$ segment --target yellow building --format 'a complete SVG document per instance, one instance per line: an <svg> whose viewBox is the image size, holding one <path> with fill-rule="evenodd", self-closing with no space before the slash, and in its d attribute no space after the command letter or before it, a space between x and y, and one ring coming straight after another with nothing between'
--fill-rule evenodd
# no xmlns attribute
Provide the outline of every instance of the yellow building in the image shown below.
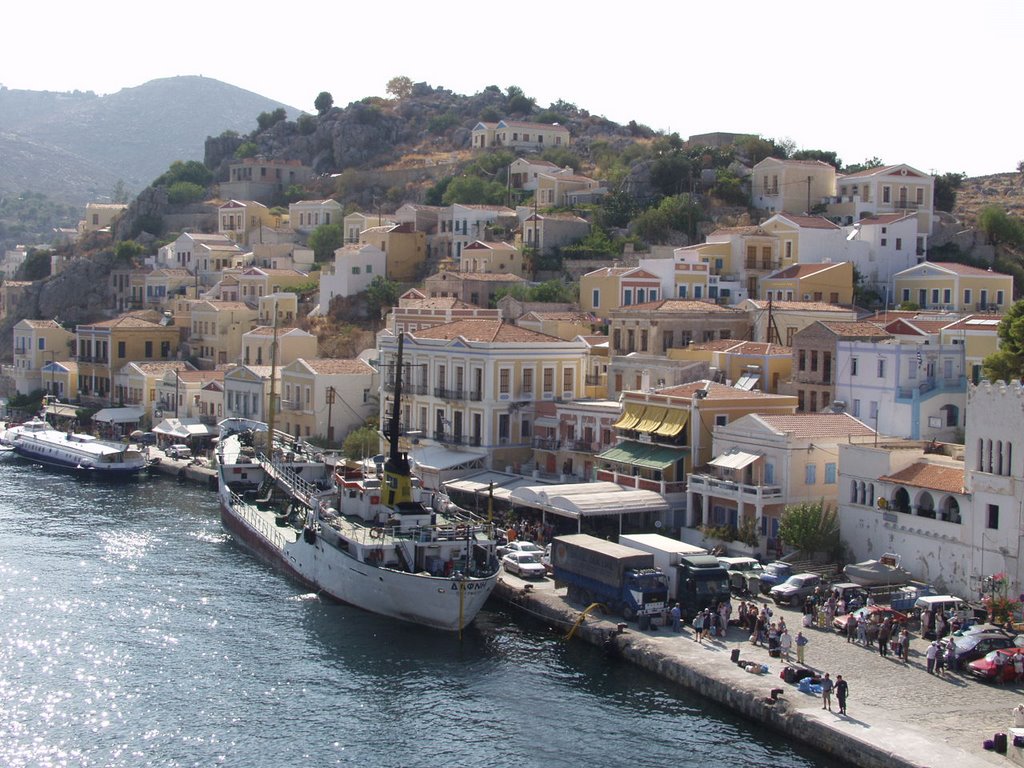
<svg viewBox="0 0 1024 768"><path fill-rule="evenodd" d="M281 409L278 421L279 428L296 437L314 437L328 441L328 447L337 447L352 429L363 426L368 419L377 413L377 393L379 384L377 371L361 359L339 359L310 357L296 359L281 370Z"/></svg>
<svg viewBox="0 0 1024 768"><path fill-rule="evenodd" d="M178 360L169 360L156 362L130 362L120 369L115 376L115 400L126 406L137 406L143 409L145 426L151 426L160 420L154 420L154 413L159 403L157 389L158 385L167 373L177 370L193 370L192 365Z"/></svg>
<svg viewBox="0 0 1024 768"><path fill-rule="evenodd" d="M770 294L775 299L787 301L810 301L835 305L853 305L853 264L849 262L815 264L795 264L761 280L759 299L767 299Z"/></svg>
<svg viewBox="0 0 1024 768"><path fill-rule="evenodd" d="M78 227L79 235L102 230L108 229L119 216L128 208L128 204L113 204L87 203L85 213L85 218L79 222Z"/></svg>
<svg viewBox="0 0 1024 768"><path fill-rule="evenodd" d="M256 306L260 297L281 292L290 287L296 287L309 284L312 279L309 274L293 270L285 270L251 267L242 271L238 276L239 289L241 301Z"/></svg>
<svg viewBox="0 0 1024 768"><path fill-rule="evenodd" d="M950 262L923 262L894 275L894 298L897 303L914 303L921 309L937 309L963 312L986 311L1004 312L1013 302L1013 276L962 264Z"/></svg>
<svg viewBox="0 0 1024 768"><path fill-rule="evenodd" d="M680 502L685 499L687 474L713 458L711 435L717 426L723 426L750 413L791 414L796 412L797 402L795 397L744 390L705 380L648 392L627 391L622 394L623 415L614 425L619 437L619 444L597 456L598 470L596 479L615 482L626 488L657 491L671 501Z"/></svg>
<svg viewBox="0 0 1024 768"><path fill-rule="evenodd" d="M998 328L1003 316L985 313L981 315L970 315L944 326L940 332L940 344L944 346L955 344L963 345L964 353L964 369L970 381L976 385L982 380L982 365L985 358L999 350Z"/></svg>
<svg viewBox="0 0 1024 768"><path fill-rule="evenodd" d="M725 339L668 349L668 358L677 360L706 362L724 378L726 384L749 390L754 389L769 393L778 393L779 383L789 380L792 370L792 348L785 346L760 342Z"/></svg>
<svg viewBox="0 0 1024 768"><path fill-rule="evenodd" d="M273 363L279 366L284 366L299 358L313 359L317 356L318 343L316 335L298 328L279 328L275 330L272 326L259 326L244 334L242 338L242 364L247 365L268 365ZM275 339L277 344L276 360L271 360L272 349Z"/></svg>
<svg viewBox="0 0 1024 768"><path fill-rule="evenodd" d="M427 249L426 232L415 230L415 225L411 223L404 223L370 227L360 232L358 243L377 245L386 255L386 271L387 279L404 283L413 282L419 279L426 259Z"/></svg>
<svg viewBox="0 0 1024 768"><path fill-rule="evenodd" d="M13 334L13 365L4 367L4 373L14 380L16 391L20 394L28 394L39 389L45 389L53 395L68 396L56 390L56 382L44 380L41 371L50 362L67 360L71 358L74 345L74 334L64 329L54 320L41 320L23 319L14 325Z"/></svg>
<svg viewBox="0 0 1024 768"><path fill-rule="evenodd" d="M252 237L264 226L273 228L280 225L280 217L272 214L267 206L255 200L236 200L232 199L218 207L218 233L226 236L235 242L248 246L253 239L259 239Z"/></svg>
<svg viewBox="0 0 1024 768"><path fill-rule="evenodd" d="M794 160L769 157L754 165L751 181L752 207L774 213L782 212L807 213L824 198L836 195L836 168L830 164L817 160Z"/></svg>
<svg viewBox="0 0 1024 768"><path fill-rule="evenodd" d="M172 360L178 356L179 329L174 326L151 322L129 314L110 320L76 327L76 341L79 382L83 400L112 401L115 394L113 387L115 375L129 362Z"/></svg>
<svg viewBox="0 0 1024 768"><path fill-rule="evenodd" d="M243 302L233 301L200 301L192 305L191 310L190 332L188 343L192 356L198 359L204 368L211 369L218 365L238 362L241 356L243 335L254 327L258 311Z"/></svg>
<svg viewBox="0 0 1024 768"><path fill-rule="evenodd" d="M511 274L524 278L529 278L529 272L523 254L516 250L514 246L505 242L484 242L479 240L464 246L459 264L460 272L469 273L492 274Z"/></svg>
<svg viewBox="0 0 1024 768"><path fill-rule="evenodd" d="M578 336L586 336L593 333L594 317L584 312L571 311L531 311L524 314L516 320L516 324L521 327L568 341L574 339Z"/></svg>

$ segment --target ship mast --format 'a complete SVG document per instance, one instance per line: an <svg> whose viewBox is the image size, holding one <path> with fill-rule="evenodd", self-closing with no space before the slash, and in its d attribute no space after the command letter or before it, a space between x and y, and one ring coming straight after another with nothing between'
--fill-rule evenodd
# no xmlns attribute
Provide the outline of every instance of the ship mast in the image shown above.
<svg viewBox="0 0 1024 768"><path fill-rule="evenodd" d="M399 451L404 337L404 332L399 332L397 358L395 363L394 394L390 424L387 431L387 436L389 443L389 455L384 466L386 489L385 503L393 508L404 502L411 502L411 471L407 455Z"/></svg>
<svg viewBox="0 0 1024 768"><path fill-rule="evenodd" d="M268 428L267 447L268 459L273 460L273 454L275 415L275 407L276 389L275 385L278 344L277 334L278 330L278 320L277 303L276 298L273 305L273 334L270 352L271 371L270 378L270 392L268 410Z"/></svg>

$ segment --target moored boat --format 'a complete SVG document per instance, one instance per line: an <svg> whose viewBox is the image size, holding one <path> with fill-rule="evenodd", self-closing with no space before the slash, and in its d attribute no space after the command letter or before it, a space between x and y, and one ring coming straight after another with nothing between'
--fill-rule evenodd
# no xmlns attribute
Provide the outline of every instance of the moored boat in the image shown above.
<svg viewBox="0 0 1024 768"><path fill-rule="evenodd" d="M397 429L389 430L390 455L380 472L364 467L332 466L275 445L265 456L252 447L257 434L250 430L240 433L227 429L219 440L219 488L222 524L240 544L310 588L369 611L431 628L459 631L473 620L497 583L498 569L492 526L462 510L436 511L413 499L408 458L398 450ZM395 413L392 423L397 425L401 387L398 373L395 388Z"/></svg>
<svg viewBox="0 0 1024 768"><path fill-rule="evenodd" d="M899 555L887 553L877 560L871 559L857 563L847 565L844 569L845 574L850 581L863 586L882 586L907 584L911 579L911 574L901 567Z"/></svg>
<svg viewBox="0 0 1024 768"><path fill-rule="evenodd" d="M19 456L45 465L78 472L96 477L123 478L135 476L149 463L139 450L126 445L108 443L90 435L58 430L42 419L35 418L23 424L10 427L4 431L1 442Z"/></svg>

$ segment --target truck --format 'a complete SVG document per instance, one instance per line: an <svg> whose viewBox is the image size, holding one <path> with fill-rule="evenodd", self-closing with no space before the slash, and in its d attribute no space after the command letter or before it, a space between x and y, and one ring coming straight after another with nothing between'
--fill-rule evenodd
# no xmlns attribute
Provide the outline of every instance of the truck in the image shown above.
<svg viewBox="0 0 1024 768"><path fill-rule="evenodd" d="M689 618L705 608L714 608L721 602L730 600L729 577L726 568L705 549L659 534L624 534L619 537L619 543L653 554L655 565L667 574L669 599L678 602L683 618Z"/></svg>
<svg viewBox="0 0 1024 768"><path fill-rule="evenodd" d="M654 566L654 556L650 553L585 534L574 534L555 537L552 550L553 575L556 583L568 586L568 600L586 604L597 602L604 603L610 611L621 615L628 620L662 614L666 607L668 588L665 574Z"/></svg>

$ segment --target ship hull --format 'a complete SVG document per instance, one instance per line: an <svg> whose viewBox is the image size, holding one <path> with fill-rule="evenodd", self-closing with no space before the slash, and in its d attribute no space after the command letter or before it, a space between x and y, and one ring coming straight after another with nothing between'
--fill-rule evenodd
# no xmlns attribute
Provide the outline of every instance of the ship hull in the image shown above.
<svg viewBox="0 0 1024 768"><path fill-rule="evenodd" d="M374 613L440 630L456 631L470 623L481 609L496 584L497 574L482 578L439 577L376 566L362 562L325 541L321 536L306 537L291 529L282 529L275 526L271 516L246 505L235 503L222 486L220 500L222 526L244 547L269 564L278 568L309 589L323 593L334 599Z"/></svg>

